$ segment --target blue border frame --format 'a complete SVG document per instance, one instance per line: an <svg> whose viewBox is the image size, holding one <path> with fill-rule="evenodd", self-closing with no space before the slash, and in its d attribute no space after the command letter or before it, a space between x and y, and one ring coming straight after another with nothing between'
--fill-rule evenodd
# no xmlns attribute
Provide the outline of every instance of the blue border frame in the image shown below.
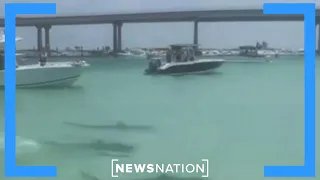
<svg viewBox="0 0 320 180"><path fill-rule="evenodd" d="M16 36L16 14L56 14L56 3L5 3L5 177L54 177L58 174L55 166L16 166L16 119L15 115L16 111L15 109L16 97L16 64L15 60L16 44L15 40Z"/></svg>
<svg viewBox="0 0 320 180"><path fill-rule="evenodd" d="M57 169L53 166L16 166L16 150L15 107L16 74L15 71L15 36L16 38L15 27L16 22L15 18L17 14L56 14L56 3L5 3L5 35L6 39L5 44L5 176L10 177L55 177L57 174ZM265 177L315 177L315 37L315 3L296 3L292 4L282 3L268 3L263 6L264 14L303 14L305 19L304 24L305 74L305 161L304 166L265 166L264 171Z"/></svg>
<svg viewBox="0 0 320 180"><path fill-rule="evenodd" d="M315 62L315 46L316 42L315 23L315 3L267 3L263 5L264 14L304 14L304 48L305 52L304 55L305 92L305 110L305 143L304 166L264 166L264 177L315 177Z"/></svg>

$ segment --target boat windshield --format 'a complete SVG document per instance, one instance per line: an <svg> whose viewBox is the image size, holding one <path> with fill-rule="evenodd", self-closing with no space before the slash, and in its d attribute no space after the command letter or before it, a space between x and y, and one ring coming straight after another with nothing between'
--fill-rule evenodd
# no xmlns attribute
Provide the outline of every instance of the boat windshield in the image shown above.
<svg viewBox="0 0 320 180"><path fill-rule="evenodd" d="M169 51L167 55L167 61L169 62L173 61L174 62L184 62L193 61L195 59L195 55L194 50L192 47L181 47L179 48L174 48L170 50ZM171 55L171 58L168 57Z"/></svg>

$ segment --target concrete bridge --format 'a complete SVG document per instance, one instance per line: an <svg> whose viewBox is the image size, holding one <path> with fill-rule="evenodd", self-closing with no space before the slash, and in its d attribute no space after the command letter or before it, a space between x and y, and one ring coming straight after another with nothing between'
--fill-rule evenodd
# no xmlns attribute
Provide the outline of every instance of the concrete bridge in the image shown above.
<svg viewBox="0 0 320 180"><path fill-rule="evenodd" d="M99 24L113 24L113 51L119 51L123 48L121 44L122 40L121 30L123 23L144 23L167 22L194 22L194 38L193 43L198 44L198 22L245 22L277 21L303 21L303 15L264 15L262 9L235 9L233 10L213 10L191 11L184 11L152 12L137 13L115 14L85 15L70 15L66 16L58 15L54 16L50 15L40 17L38 16L18 16L16 22L18 27L33 26L37 27L38 47L38 51L43 51L42 40L42 29L45 29L45 50L50 54L50 30L53 25L76 25ZM320 24L320 8L316 12L316 25ZM0 21L0 26L4 27L4 20L3 17ZM318 49L320 46L320 40L318 40Z"/></svg>

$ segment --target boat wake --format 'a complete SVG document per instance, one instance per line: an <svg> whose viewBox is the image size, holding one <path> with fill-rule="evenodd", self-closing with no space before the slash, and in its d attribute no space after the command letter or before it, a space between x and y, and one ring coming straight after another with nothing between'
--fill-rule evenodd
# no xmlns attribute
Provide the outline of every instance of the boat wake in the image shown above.
<svg viewBox="0 0 320 180"><path fill-rule="evenodd" d="M21 136L16 136L16 154L19 158L19 155L31 153L36 153L38 152L40 148L40 144L34 140L26 138L20 137ZM0 151L3 151L4 153L5 146L5 142L4 133L2 132L0 136Z"/></svg>
<svg viewBox="0 0 320 180"><path fill-rule="evenodd" d="M27 165L34 161L35 157L38 157L38 153L40 149L41 145L37 142L35 140L22 137L18 136L16 136L16 163L19 165ZM5 137L3 132L1 133L0 134L0 162L4 163L5 155ZM0 165L0 174L4 173L3 170Z"/></svg>

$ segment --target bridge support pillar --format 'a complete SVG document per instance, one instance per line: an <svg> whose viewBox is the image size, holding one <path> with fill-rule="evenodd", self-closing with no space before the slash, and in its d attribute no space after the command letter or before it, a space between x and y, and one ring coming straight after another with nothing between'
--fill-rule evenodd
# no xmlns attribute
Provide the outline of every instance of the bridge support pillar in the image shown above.
<svg viewBox="0 0 320 180"><path fill-rule="evenodd" d="M194 24L194 33L193 42L194 44L198 44L198 21L195 21ZM197 46L196 49L198 48Z"/></svg>
<svg viewBox="0 0 320 180"><path fill-rule="evenodd" d="M122 49L122 23L118 23L117 26L117 32L118 30L117 35L118 35L117 40L118 41L117 44L117 50L119 53Z"/></svg>
<svg viewBox="0 0 320 180"><path fill-rule="evenodd" d="M116 52L117 50L117 46L118 48L117 44L118 40L117 39L118 35L117 37L117 24L115 23L113 23L113 52Z"/></svg>
<svg viewBox="0 0 320 180"><path fill-rule="evenodd" d="M43 42L42 39L42 29L43 27L39 25L36 26L37 30L37 46L38 52L42 52L43 47L42 42Z"/></svg>
<svg viewBox="0 0 320 180"><path fill-rule="evenodd" d="M50 40L50 30L52 26L50 25L46 25L45 27L44 25L45 33L45 49L48 56L51 56Z"/></svg>

